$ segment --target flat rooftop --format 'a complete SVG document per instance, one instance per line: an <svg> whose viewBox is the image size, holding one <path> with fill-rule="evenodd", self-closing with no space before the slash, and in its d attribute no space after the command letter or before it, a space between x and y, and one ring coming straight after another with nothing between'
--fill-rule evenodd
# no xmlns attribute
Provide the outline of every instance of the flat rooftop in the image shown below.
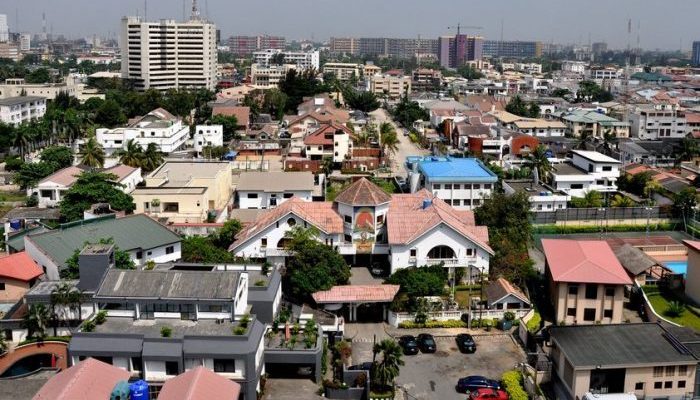
<svg viewBox="0 0 700 400"><path fill-rule="evenodd" d="M237 191L254 191L273 192L296 191L312 191L314 188L314 178L312 172L242 172L237 187Z"/></svg>
<svg viewBox="0 0 700 400"><path fill-rule="evenodd" d="M559 194L556 190L546 187L540 183L535 183L531 180L505 180L504 183L511 187L516 191L520 191L525 192L529 194L537 194L541 192L550 192L554 194Z"/></svg>
<svg viewBox="0 0 700 400"><path fill-rule="evenodd" d="M587 159L594 162L613 163L620 164L620 161L601 153L594 151L577 150L573 150L572 153L579 156Z"/></svg>
<svg viewBox="0 0 700 400"><path fill-rule="evenodd" d="M588 175L588 173L581 169L569 163L565 162L566 163L557 164L553 165L553 170L556 175Z"/></svg>
<svg viewBox="0 0 700 400"><path fill-rule="evenodd" d="M111 316L106 318L105 322L100 325L96 325L94 332L103 333L140 334L149 337L161 337L161 328L168 326L172 329L172 337L181 337L186 335L193 336L201 335L204 336L231 336L234 328L238 326L238 322L231 322L227 320L223 323L219 323L215 320L207 320L201 319L197 321L175 319L171 318L142 319L136 320L130 317L113 317Z"/></svg>
<svg viewBox="0 0 700 400"><path fill-rule="evenodd" d="M150 174L147 178L167 178L169 182L162 186L183 186L193 178L214 178L222 171L230 171L230 164L227 162L200 162L178 161L167 161Z"/></svg>

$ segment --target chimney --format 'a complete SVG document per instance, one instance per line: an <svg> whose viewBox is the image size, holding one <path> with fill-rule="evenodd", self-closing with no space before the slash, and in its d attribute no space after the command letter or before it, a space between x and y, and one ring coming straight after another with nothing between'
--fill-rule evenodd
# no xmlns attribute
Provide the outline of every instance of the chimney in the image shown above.
<svg viewBox="0 0 700 400"><path fill-rule="evenodd" d="M114 244L88 244L79 254L78 264L79 264L80 279L77 286L81 291L90 292L95 292L99 287L105 274L110 267L114 265Z"/></svg>

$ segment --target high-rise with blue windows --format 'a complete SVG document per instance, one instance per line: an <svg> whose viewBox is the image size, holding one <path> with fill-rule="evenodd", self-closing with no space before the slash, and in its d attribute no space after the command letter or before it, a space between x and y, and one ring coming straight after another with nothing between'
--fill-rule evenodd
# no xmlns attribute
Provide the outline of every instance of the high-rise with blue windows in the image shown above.
<svg viewBox="0 0 700 400"><path fill-rule="evenodd" d="M696 66L700 66L700 41L695 41L694 43L693 41L692 52L692 57L691 61L692 65Z"/></svg>

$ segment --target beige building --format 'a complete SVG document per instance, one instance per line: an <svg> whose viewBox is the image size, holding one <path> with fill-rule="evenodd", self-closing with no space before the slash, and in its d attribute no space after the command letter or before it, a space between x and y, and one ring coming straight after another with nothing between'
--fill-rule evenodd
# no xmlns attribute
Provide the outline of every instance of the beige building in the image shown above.
<svg viewBox="0 0 700 400"><path fill-rule="evenodd" d="M197 223L209 221L224 221L228 214L228 207L232 192L232 171L229 162L190 162L170 161L163 164L144 179L145 187L137 188L132 194L136 208L135 213L144 213L158 219L163 219L173 223Z"/></svg>
<svg viewBox="0 0 700 400"><path fill-rule="evenodd" d="M346 63L330 62L323 65L323 74L333 74L337 80L342 81L348 81L354 78L359 80L363 72L363 64Z"/></svg>
<svg viewBox="0 0 700 400"><path fill-rule="evenodd" d="M0 304L13 304L23 298L25 294L32 286L39 277L43 275L43 271L28 254L23 251L4 257L0 258Z"/></svg>
<svg viewBox="0 0 700 400"><path fill-rule="evenodd" d="M683 242L688 248L688 254L685 290L686 295L700 305L700 241L693 241L687 240Z"/></svg>
<svg viewBox="0 0 700 400"><path fill-rule="evenodd" d="M410 95L412 82L410 76L397 76L385 74L375 74L370 79L370 91L380 98L386 98L390 100L397 100L405 96Z"/></svg>
<svg viewBox="0 0 700 400"><path fill-rule="evenodd" d="M560 379L560 384L569 399L581 399L587 393L621 394L626 393L634 394L638 399L661 399L678 400L692 398L698 361L684 346L681 339L660 325L652 323L633 324L560 326L553 326L550 331L551 337L550 342L552 369Z"/></svg>
<svg viewBox="0 0 700 400"><path fill-rule="evenodd" d="M542 245L546 259L546 273L549 283L550 295L557 322L567 324L615 324L623 321L623 307L625 300L624 289L633 283L606 241L542 239Z"/></svg>

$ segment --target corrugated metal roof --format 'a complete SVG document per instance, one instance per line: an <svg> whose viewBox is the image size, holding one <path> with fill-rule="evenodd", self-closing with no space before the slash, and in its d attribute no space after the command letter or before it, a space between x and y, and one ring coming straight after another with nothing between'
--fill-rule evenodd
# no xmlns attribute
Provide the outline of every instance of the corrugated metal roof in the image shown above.
<svg viewBox="0 0 700 400"><path fill-rule="evenodd" d="M110 269L107 273L95 296L97 298L127 297L134 298L185 299L206 299L229 300L234 299L240 274L229 271L174 271L170 270L162 271L128 270Z"/></svg>

